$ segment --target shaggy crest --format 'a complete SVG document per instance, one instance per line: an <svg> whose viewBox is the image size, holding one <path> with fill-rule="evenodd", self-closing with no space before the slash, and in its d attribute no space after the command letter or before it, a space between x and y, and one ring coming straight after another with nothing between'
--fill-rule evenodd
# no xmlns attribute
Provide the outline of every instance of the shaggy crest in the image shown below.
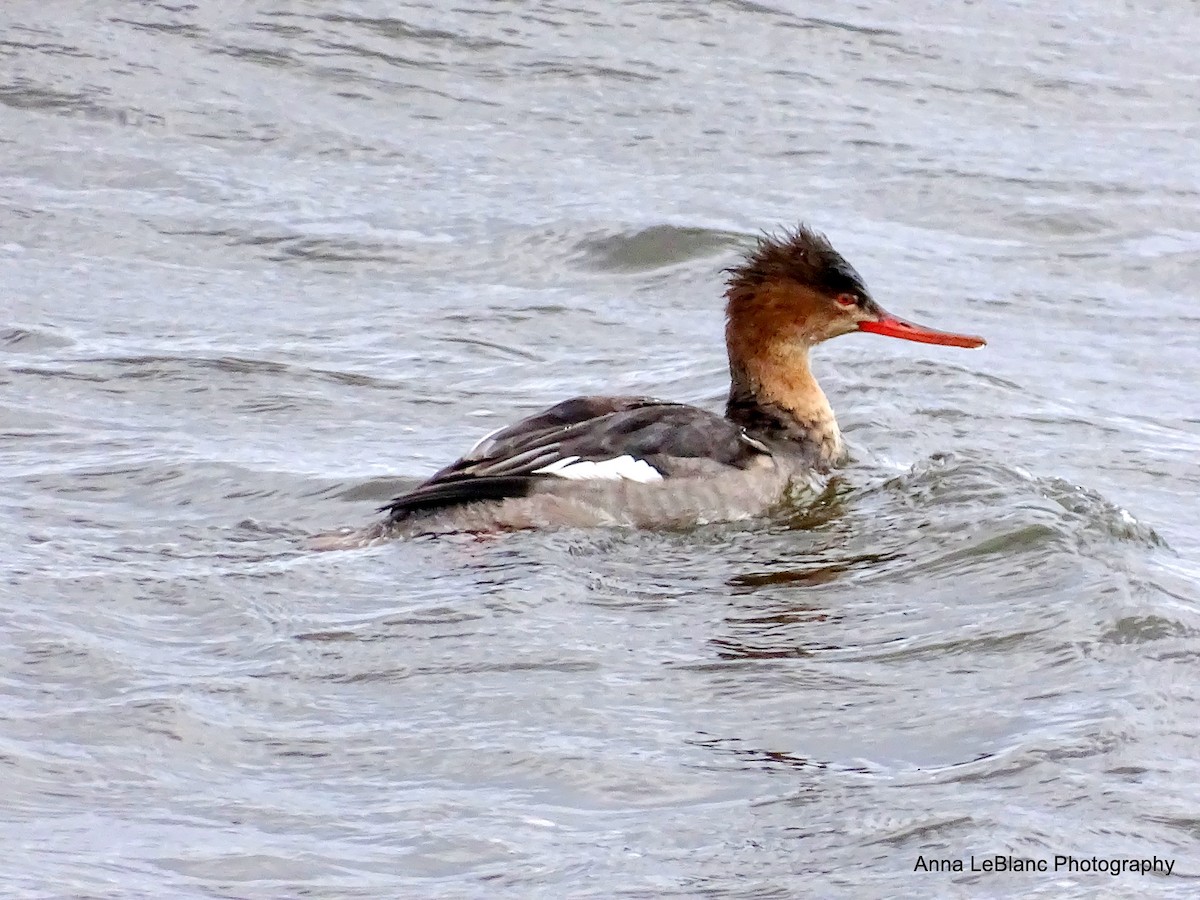
<svg viewBox="0 0 1200 900"><path fill-rule="evenodd" d="M750 291L768 281L787 280L810 286L831 294L850 293L868 297L869 293L862 278L848 262L835 250L824 235L801 224L795 231L784 231L781 235L763 234L741 264L723 270L729 274L727 284L729 296Z"/></svg>

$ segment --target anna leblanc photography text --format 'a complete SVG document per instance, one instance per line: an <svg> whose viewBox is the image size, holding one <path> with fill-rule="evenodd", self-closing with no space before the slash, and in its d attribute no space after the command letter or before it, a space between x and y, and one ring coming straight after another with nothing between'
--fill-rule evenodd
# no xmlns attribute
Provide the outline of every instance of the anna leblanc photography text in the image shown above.
<svg viewBox="0 0 1200 900"><path fill-rule="evenodd" d="M1022 857L999 854L984 856L971 855L969 859L928 857L919 854L912 870L916 872L976 872L989 873L1012 872L1060 872L1109 874L1115 876L1127 873L1143 875L1172 875L1175 860L1155 856L1151 858L1129 859L1056 855L1051 858Z"/></svg>

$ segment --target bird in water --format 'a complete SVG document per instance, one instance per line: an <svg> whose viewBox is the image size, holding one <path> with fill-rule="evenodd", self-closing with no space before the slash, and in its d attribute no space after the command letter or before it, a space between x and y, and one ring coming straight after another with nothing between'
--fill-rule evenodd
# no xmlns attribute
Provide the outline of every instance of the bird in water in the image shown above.
<svg viewBox="0 0 1200 900"><path fill-rule="evenodd" d="M832 408L811 370L809 351L823 341L856 331L933 344L970 348L984 345L981 337L939 331L902 320L879 307L860 276L822 234L803 226L779 236L763 236L739 264L727 269L726 338L731 382L724 415L690 405L638 396L588 396L571 398L486 436L460 458L382 508L383 520L364 529L319 536L311 545L320 549L366 546L383 539L429 533L596 526L675 527L740 520L763 515L786 499L797 485L817 489L846 453Z"/></svg>

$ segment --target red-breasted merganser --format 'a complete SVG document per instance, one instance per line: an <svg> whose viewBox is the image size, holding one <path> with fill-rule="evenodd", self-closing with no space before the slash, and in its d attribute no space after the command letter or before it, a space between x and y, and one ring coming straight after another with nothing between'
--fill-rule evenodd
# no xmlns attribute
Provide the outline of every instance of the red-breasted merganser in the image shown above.
<svg viewBox="0 0 1200 900"><path fill-rule="evenodd" d="M871 297L862 278L822 235L802 225L796 231L761 238L742 263L727 270L726 336L731 382L724 416L694 406L642 397L587 396L570 399L482 438L467 454L384 507L385 521L364 530L317 538L318 547L361 546L383 538L438 532L609 525L674 527L761 516L784 499L795 482L815 487L844 456L843 441L830 404L810 370L809 353L814 344L858 330L925 343L974 348L986 343L981 337L942 332L904 321L883 310Z"/></svg>

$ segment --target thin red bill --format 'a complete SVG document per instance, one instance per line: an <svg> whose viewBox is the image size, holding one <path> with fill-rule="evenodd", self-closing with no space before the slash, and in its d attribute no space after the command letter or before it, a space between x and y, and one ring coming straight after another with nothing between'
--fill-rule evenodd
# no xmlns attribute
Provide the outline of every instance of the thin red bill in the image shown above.
<svg viewBox="0 0 1200 900"><path fill-rule="evenodd" d="M861 321L858 330L917 342L971 348L982 346L986 343L983 337L946 332L911 323L886 313L877 321Z"/></svg>

